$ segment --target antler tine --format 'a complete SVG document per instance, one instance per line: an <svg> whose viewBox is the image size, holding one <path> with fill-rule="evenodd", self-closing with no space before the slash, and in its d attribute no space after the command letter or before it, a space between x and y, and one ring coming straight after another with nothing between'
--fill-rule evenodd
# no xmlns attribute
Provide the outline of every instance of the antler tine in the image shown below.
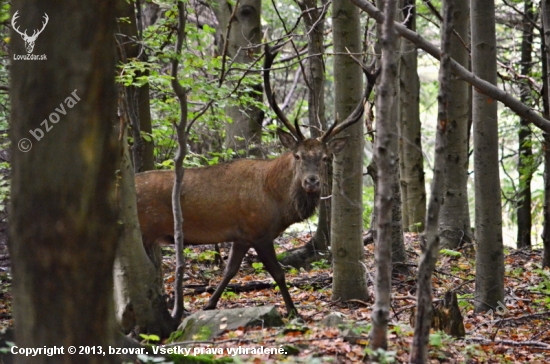
<svg viewBox="0 0 550 364"><path fill-rule="evenodd" d="M304 140L306 139L301 130L298 123L298 117L296 117L296 119L294 121L296 133L298 140Z"/></svg>
<svg viewBox="0 0 550 364"><path fill-rule="evenodd" d="M288 119L283 113L276 102L272 91L269 76L270 70L278 51L282 45L272 47L271 49L266 43L265 47L264 64L264 85L266 96L268 100L270 106L273 110L279 119L295 137L299 140L303 140L305 139L302 134L299 130L297 123L295 128Z"/></svg>
<svg viewBox="0 0 550 364"><path fill-rule="evenodd" d="M361 117L363 115L365 102L367 101L374 87L377 78L380 73L380 69L372 73L367 71L363 68L365 74L367 79L367 85L364 91L363 96L353 112L341 123L338 122L338 117L336 117L335 121L325 133L321 136L320 141L327 142L336 135L348 127L356 123Z"/></svg>

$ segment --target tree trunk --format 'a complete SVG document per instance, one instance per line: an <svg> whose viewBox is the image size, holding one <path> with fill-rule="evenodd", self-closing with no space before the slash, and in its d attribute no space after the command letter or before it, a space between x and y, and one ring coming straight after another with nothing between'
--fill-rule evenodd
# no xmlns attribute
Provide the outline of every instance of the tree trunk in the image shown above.
<svg viewBox="0 0 550 364"><path fill-rule="evenodd" d="M442 247L455 249L465 242L471 242L472 235L470 221L467 186L468 179L469 143L469 128L471 93L471 87L463 80L452 78L451 83L451 99L454 101L449 104L448 146L446 151L447 171L444 176L445 180L444 189L439 221L440 243ZM470 35L470 10L469 1L454 1L453 19L454 29L460 38L455 33L451 38L451 58L468 70L471 57L468 50Z"/></svg>
<svg viewBox="0 0 550 364"><path fill-rule="evenodd" d="M237 9L233 9L234 5L226 0L218 0L214 9L219 25L221 54L229 58L234 62L247 64L253 62L255 58L260 52L260 47L249 48L260 44L262 36L261 23L261 0L241 0L237 2ZM226 109L226 114L231 118L232 122L227 124L226 131L225 146L236 151L243 150L248 154L257 156L261 154L258 146L261 141L261 126L263 114L258 108L251 106L245 107L231 106ZM249 95L261 102L262 88L259 84L256 89L260 93Z"/></svg>
<svg viewBox="0 0 550 364"><path fill-rule="evenodd" d="M12 2L12 11L19 10L19 21L26 27L40 26L46 13L51 20L36 42L34 53L47 55L47 60L28 61L20 60L12 62L10 87L12 104L10 137L13 147L9 245L13 270L13 312L17 346L26 348L65 347L65 355L28 357L21 355L14 356L15 363L67 363L77 361L81 363L115 363L118 357L112 355L69 355L66 349L70 346L101 346L104 350L115 343L115 323L112 297L113 287L112 270L117 243L117 207L115 183L115 171L119 168L116 135L112 123L116 116L116 94L113 76L115 72L115 53L113 49L115 22L113 1L19 1ZM12 31L12 50L14 54L26 54L21 36Z"/></svg>
<svg viewBox="0 0 550 364"><path fill-rule="evenodd" d="M174 330L177 323L171 318L163 296L164 292L161 261L151 262L143 246L137 211L134 172L124 132L124 137L120 147L122 158L118 188L118 198L120 210L120 219L123 223L119 239L119 243L114 268L114 278L116 313L116 318L121 329L125 334L130 333L137 337L141 333L147 333L156 334L163 338L168 336Z"/></svg>
<svg viewBox="0 0 550 364"><path fill-rule="evenodd" d="M125 87L126 102L129 116L132 123L132 134L134 139L134 143L132 147L134 166L135 172L141 172L154 169L154 146L152 138L152 131L149 96L149 84L146 83L140 87L136 86L129 86ZM119 55L122 62L126 63L139 57L142 62L146 57L145 50L141 48L135 40L139 40L139 33L137 27L135 6L133 2L128 2L124 0L117 1L117 18L123 18L128 20L118 21L118 29L117 34ZM135 77L147 76L148 72L141 72L137 71ZM143 137L142 133L146 134L150 137Z"/></svg>
<svg viewBox="0 0 550 364"><path fill-rule="evenodd" d="M325 74L325 70L323 58L324 50L324 21L320 18L323 16L322 9L316 9L318 0L305 0L299 3L301 10L306 13L304 17L304 21L308 34L308 56L307 83L309 87L308 102L308 115L310 127L310 132L312 137L317 137L321 136L323 130L327 130L327 123L325 113L324 92ZM313 239L314 251L323 253L327 252L330 244L330 210L331 208L330 199L322 199L319 204L317 229ZM325 183L322 188L322 195L326 196L330 195L331 191L332 172L330 167L326 172L329 178L324 179Z"/></svg>
<svg viewBox="0 0 550 364"><path fill-rule="evenodd" d="M498 302L502 302L504 298L504 270L501 205L501 194L499 174L498 151L498 123L497 103L486 95L476 88L473 94L473 114L474 160L475 184L475 215L476 265L475 312L483 312L497 306ZM496 61L495 10L494 0L471 0L472 28L472 68L475 75L496 86Z"/></svg>
<svg viewBox="0 0 550 364"><path fill-rule="evenodd" d="M331 249L333 255L334 275L332 300L344 301L351 299L369 300L364 262L364 248L362 238L362 161L363 139L363 122L358 122L341 133L349 138L346 146L334 159L334 173L332 199ZM335 0L333 4L333 38L335 51L334 66L335 94L335 112L343 120L352 112L360 101L363 93L362 82L362 70L346 53L346 49L353 53L361 52L359 10L346 0Z"/></svg>
<svg viewBox="0 0 550 364"><path fill-rule="evenodd" d="M544 145L543 145L545 169L544 176L544 224L542 236L544 249L543 254L543 267L550 267L550 133L544 133ZM550 28L550 0L541 0L543 31L544 36L542 40L544 44L543 47L544 52L543 57L543 67L544 97L545 117L550 116L550 45L550 32L546 31Z"/></svg>
<svg viewBox="0 0 550 364"><path fill-rule="evenodd" d="M518 229L517 240L517 248L531 248L531 228L532 224L531 211L531 183L533 172L533 166L531 142L531 132L528 121L524 119L520 119L520 129L518 135L519 142L518 149L518 161L519 187L517 213L517 225ZM533 4L531 0L526 0L524 4L523 26L521 48L521 75L528 76L531 70L534 21ZM529 104L531 99L530 95L531 91L529 86L526 82L520 84L520 100L525 104Z"/></svg>
<svg viewBox="0 0 550 364"><path fill-rule="evenodd" d="M420 85L417 70L417 54L416 45L405 39L401 39L401 53L399 79L399 98L400 102L399 107L400 163L403 229L408 231L419 232L423 231L426 214L426 197L421 140L421 126L419 112L419 93ZM416 32L416 11L415 0L403 0L402 12L406 27Z"/></svg>
<svg viewBox="0 0 550 364"><path fill-rule="evenodd" d="M376 103L377 108L376 123L377 136L375 140L374 157L377 170L377 192L375 202L377 224L375 242L375 262L376 266L375 285L375 302L372 313L372 329L370 333L371 348L375 350L379 348L387 349L387 327L389 319L391 288L392 235L393 227L392 208L395 203L393 186L397 183L395 172L398 157L397 132L397 125L391 117L392 111L397 103L394 86L397 78L397 37L394 26L394 21L397 9L397 0L386 0L384 6L385 20L382 26L381 37L382 56L381 63L381 75L376 94L377 98Z"/></svg>
<svg viewBox="0 0 550 364"><path fill-rule="evenodd" d="M414 337L411 348L410 363L421 364L428 362L428 346L430 330L432 319L432 277L439 254L439 236L438 232L440 207L443 196L443 186L445 182L446 162L447 132L449 123L448 110L451 99L450 94L450 80L451 76L450 59L452 28L452 23L454 0L444 0L443 5L443 22L441 32L441 62L439 73L438 113L434 161L434 174L431 187L431 192L426 223L425 244L420 260L417 278L417 294L416 313Z"/></svg>
<svg viewBox="0 0 550 364"><path fill-rule="evenodd" d="M398 159L399 163L394 166L393 188L393 193L392 197L394 201L392 208L392 246L391 250L392 258L392 268L394 273L408 274L409 270L407 264L407 256L404 244L403 226L408 225L408 217L406 222L403 222L403 216L409 216L402 209L407 207L403 205L402 191L407 191L402 188L401 179L401 169L403 162L400 157ZM400 120L400 115L399 102L400 88L399 75L394 80L394 84L391 89L397 106L390 108L390 115L388 116L390 120ZM376 229L377 224L376 219L376 213L373 208L373 217L371 223L372 228ZM373 179L375 186L375 201L378 192L377 179ZM401 39L397 38L396 49L401 50ZM401 57L396 58L396 64L399 71ZM379 39L382 38L381 31L381 25L377 29ZM378 68L381 68L381 58L377 57ZM377 42L377 54L381 54L380 46ZM376 169L375 163L377 163L373 157L372 168ZM399 3L400 8L404 5L403 1ZM380 6L383 7L382 1L378 0ZM396 133L400 128L398 124ZM399 147L401 153L401 144ZM395 16L399 16L398 12Z"/></svg>

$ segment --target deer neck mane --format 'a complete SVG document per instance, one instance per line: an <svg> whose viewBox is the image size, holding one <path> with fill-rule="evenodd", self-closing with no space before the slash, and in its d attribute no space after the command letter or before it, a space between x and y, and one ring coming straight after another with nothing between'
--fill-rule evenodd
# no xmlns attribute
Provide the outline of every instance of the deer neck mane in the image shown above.
<svg viewBox="0 0 550 364"><path fill-rule="evenodd" d="M305 220L313 215L320 199L320 193L307 193L302 186L300 181L295 174L295 164L292 152L287 152L274 160L267 176L266 185L268 192L276 199L283 202L283 212L291 224Z"/></svg>

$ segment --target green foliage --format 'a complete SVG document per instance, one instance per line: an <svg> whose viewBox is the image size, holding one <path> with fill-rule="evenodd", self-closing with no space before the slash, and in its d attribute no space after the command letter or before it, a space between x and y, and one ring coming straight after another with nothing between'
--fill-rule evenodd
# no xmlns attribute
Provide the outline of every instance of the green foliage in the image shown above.
<svg viewBox="0 0 550 364"><path fill-rule="evenodd" d="M222 298L228 300L233 300L237 298L238 298L238 294L234 292L226 290L222 294Z"/></svg>
<svg viewBox="0 0 550 364"><path fill-rule="evenodd" d="M447 249L443 249L438 252L442 255L446 255L446 256L458 258L462 256L463 255L459 252L453 250Z"/></svg>
<svg viewBox="0 0 550 364"><path fill-rule="evenodd" d="M370 185L372 186L363 187L363 228L367 230L371 227L371 220L372 214L374 207L374 186Z"/></svg>
<svg viewBox="0 0 550 364"><path fill-rule="evenodd" d="M313 270L321 270L330 268L331 266L330 262L326 259L321 259L319 260L311 263Z"/></svg>
<svg viewBox="0 0 550 364"><path fill-rule="evenodd" d="M143 340L142 342L148 344L152 342L160 342L160 338L158 335L152 334L149 335L141 333L140 336Z"/></svg>
<svg viewBox="0 0 550 364"><path fill-rule="evenodd" d="M253 261L252 266L255 270L256 273L259 274L265 273L264 264L260 262L254 262Z"/></svg>

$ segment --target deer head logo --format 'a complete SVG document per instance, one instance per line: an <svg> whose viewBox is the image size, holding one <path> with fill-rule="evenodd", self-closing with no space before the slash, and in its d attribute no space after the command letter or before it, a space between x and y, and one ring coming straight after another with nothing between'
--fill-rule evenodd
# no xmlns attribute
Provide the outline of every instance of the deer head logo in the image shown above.
<svg viewBox="0 0 550 364"><path fill-rule="evenodd" d="M21 32L15 24L16 20L19 16L17 10L12 19L12 26L15 31L21 35L25 43L25 46L27 53L31 54L34 48L35 42L39 34L43 31L47 24L49 19L47 14L45 12L44 17L45 20L42 24L42 29L38 30L34 30L32 36L27 35L27 30Z"/></svg>

